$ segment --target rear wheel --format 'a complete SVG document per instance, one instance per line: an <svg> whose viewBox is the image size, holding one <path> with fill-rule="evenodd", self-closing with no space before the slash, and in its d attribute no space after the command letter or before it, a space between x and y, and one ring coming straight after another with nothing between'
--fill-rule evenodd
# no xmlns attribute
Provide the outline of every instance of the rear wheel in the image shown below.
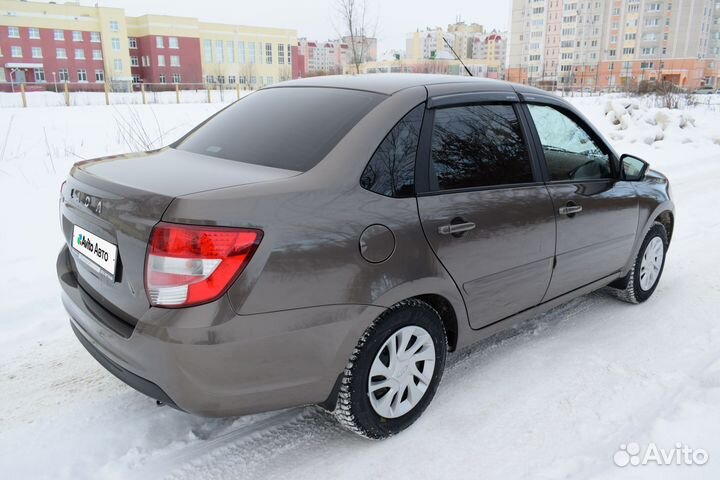
<svg viewBox="0 0 720 480"><path fill-rule="evenodd" d="M386 311L365 331L349 360L343 375L335 412L336 417L342 425L354 432L366 437L376 439L384 438L399 432L411 425L423 412L432 399L443 374L447 352L447 338L443 323L437 311L427 304L418 300L409 300L400 303Z"/></svg>
<svg viewBox="0 0 720 480"><path fill-rule="evenodd" d="M621 299L630 303L641 303L648 299L653 293L660 279L664 266L668 244L666 228L660 223L656 221L650 229L643 242L631 270L623 281L624 287L615 289L616 295Z"/></svg>

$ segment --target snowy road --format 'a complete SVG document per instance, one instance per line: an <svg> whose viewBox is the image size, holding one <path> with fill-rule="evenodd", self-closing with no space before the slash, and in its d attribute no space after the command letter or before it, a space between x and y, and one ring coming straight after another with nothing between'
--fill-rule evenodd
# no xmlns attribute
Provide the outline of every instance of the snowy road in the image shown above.
<svg viewBox="0 0 720 480"><path fill-rule="evenodd" d="M58 298L52 263L59 244L56 203L57 181L76 155L97 155L110 144L122 150L122 141L98 137L113 126L112 115L103 126L102 107L97 107L95 134L86 140L67 130L22 130L36 120L28 112L0 113L0 131L21 129L21 139L0 141L0 182L5 204L0 207L0 263L5 273L0 280L0 469L3 478L239 478L427 478L546 479L566 478L720 478L720 275L720 212L720 145L698 138L717 128L718 112L698 113L698 128L652 145L634 141L643 129L616 131L604 123L601 105L589 103L581 105L622 150L639 154L669 176L679 215L662 282L651 300L639 306L624 305L602 291L574 300L510 332L451 356L448 370L433 404L409 431L383 442L366 441L344 431L327 415L311 407L232 419L205 419L162 408L109 375L82 349L70 330ZM617 467L612 462L619 445L632 442L672 449L677 442L708 451L709 461L703 466ZM156 109L152 115L180 130L218 107L184 106L181 127L172 105Z"/></svg>

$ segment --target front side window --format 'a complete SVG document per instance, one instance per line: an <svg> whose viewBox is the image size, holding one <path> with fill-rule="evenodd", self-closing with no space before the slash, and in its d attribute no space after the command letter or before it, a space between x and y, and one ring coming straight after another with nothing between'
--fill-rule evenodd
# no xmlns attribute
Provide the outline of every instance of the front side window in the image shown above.
<svg viewBox="0 0 720 480"><path fill-rule="evenodd" d="M136 49L138 48L137 43L137 38L135 37L130 37L128 38L129 48L132 49Z"/></svg>
<svg viewBox="0 0 720 480"><path fill-rule="evenodd" d="M520 125L512 105L475 105L440 109L436 110L432 138L432 146L431 159L434 175L431 175L431 188L435 190L445 190L525 183L534 181L527 147L521 133Z"/></svg>
<svg viewBox="0 0 720 480"><path fill-rule="evenodd" d="M90 33L91 39L90 37L91 42L95 43L99 43L101 41L100 32L92 32Z"/></svg>
<svg viewBox="0 0 720 480"><path fill-rule="evenodd" d="M178 39L177 37L169 37L168 40L169 48L173 49L177 49L179 48L179 44Z"/></svg>
<svg viewBox="0 0 720 480"><path fill-rule="evenodd" d="M82 42L83 40L83 35L81 31L73 31L72 34L72 40L75 42Z"/></svg>
<svg viewBox="0 0 720 480"><path fill-rule="evenodd" d="M156 39L156 48L164 48L164 44L163 37L159 36L157 36Z"/></svg>
<svg viewBox="0 0 720 480"><path fill-rule="evenodd" d="M62 30L57 29L55 30L54 31L54 40L59 41L63 41L64 39L64 31Z"/></svg>
<svg viewBox="0 0 720 480"><path fill-rule="evenodd" d="M79 69L77 72L77 77L79 82L87 82L87 73L85 69Z"/></svg>
<svg viewBox="0 0 720 480"><path fill-rule="evenodd" d="M612 177L609 154L591 138L585 129L568 116L553 107L537 105L528 105L529 109L540 139L551 181L604 179Z"/></svg>
<svg viewBox="0 0 720 480"><path fill-rule="evenodd" d="M110 22L110 31L115 32L119 31L119 25L118 21L112 20Z"/></svg>
<svg viewBox="0 0 720 480"><path fill-rule="evenodd" d="M259 91L247 96L224 110L188 135L176 146L179 150L246 163L302 172L309 170L324 158L327 154L364 116L384 99L383 95L363 91L326 88L298 88L273 88ZM283 141L268 141L270 131L273 138L281 138Z"/></svg>
<svg viewBox="0 0 720 480"><path fill-rule="evenodd" d="M120 39L116 37L115 37L111 39L111 43L113 51L120 51L121 47L120 46Z"/></svg>
<svg viewBox="0 0 720 480"><path fill-rule="evenodd" d="M413 196L415 192L414 176L416 156L424 110L424 103L412 110L399 121L387 135L372 156L361 177L360 183L363 188L379 194L391 197L402 197Z"/></svg>
<svg viewBox="0 0 720 480"><path fill-rule="evenodd" d="M8 26L8 37L11 38L18 38L20 37L19 28L14 26L10 26L9 28Z"/></svg>
<svg viewBox="0 0 720 480"><path fill-rule="evenodd" d="M95 73L95 78L96 82L104 82L105 78L104 77L104 70L96 70Z"/></svg>
<svg viewBox="0 0 720 480"><path fill-rule="evenodd" d="M38 28L32 28L32 27L28 29L30 39L40 39L40 32Z"/></svg>

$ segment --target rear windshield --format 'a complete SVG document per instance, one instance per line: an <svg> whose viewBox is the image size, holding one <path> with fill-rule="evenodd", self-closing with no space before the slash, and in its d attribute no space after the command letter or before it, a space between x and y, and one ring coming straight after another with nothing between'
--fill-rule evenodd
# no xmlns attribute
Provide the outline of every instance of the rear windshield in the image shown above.
<svg viewBox="0 0 720 480"><path fill-rule="evenodd" d="M362 91L327 88L315 88L282 87L261 90L246 97L226 109L186 136L176 147L180 150L253 164L303 172L312 168L346 135L351 128L383 99L383 95Z"/></svg>

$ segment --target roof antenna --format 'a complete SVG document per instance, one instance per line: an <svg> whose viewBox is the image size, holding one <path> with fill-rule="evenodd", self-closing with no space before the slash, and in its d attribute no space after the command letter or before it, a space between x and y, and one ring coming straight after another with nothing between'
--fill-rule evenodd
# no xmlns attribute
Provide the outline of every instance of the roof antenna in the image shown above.
<svg viewBox="0 0 720 480"><path fill-rule="evenodd" d="M464 63L459 56L454 50L445 37L443 35L443 39L446 44L451 51L462 65L467 73L470 77L473 77L473 75L466 65Z"/></svg>

